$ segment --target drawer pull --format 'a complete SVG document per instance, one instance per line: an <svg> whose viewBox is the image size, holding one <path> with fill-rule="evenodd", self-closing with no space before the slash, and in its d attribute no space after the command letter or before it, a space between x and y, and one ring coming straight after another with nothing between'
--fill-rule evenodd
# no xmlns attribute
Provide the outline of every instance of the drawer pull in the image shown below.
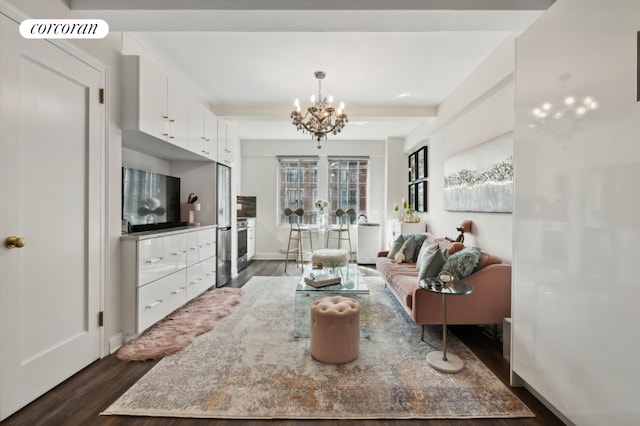
<svg viewBox="0 0 640 426"><path fill-rule="evenodd" d="M153 308L163 302L163 300L161 299L159 299L149 305L145 306L145 309L148 310Z"/></svg>
<svg viewBox="0 0 640 426"><path fill-rule="evenodd" d="M199 249L196 247L191 247L190 250L195 251Z"/></svg>
<svg viewBox="0 0 640 426"><path fill-rule="evenodd" d="M186 290L186 288L185 287L181 287L177 289L172 291L172 294L178 294Z"/></svg>
<svg viewBox="0 0 640 426"><path fill-rule="evenodd" d="M163 257L159 257L155 258L152 258L145 261L146 264L152 264L157 262L163 260Z"/></svg>
<svg viewBox="0 0 640 426"><path fill-rule="evenodd" d="M172 255L173 256L178 256L186 253L186 250L181 250L177 252L173 252Z"/></svg>
<svg viewBox="0 0 640 426"><path fill-rule="evenodd" d="M215 244L216 243L211 242L207 242L206 244L207 246L211 246Z"/></svg>

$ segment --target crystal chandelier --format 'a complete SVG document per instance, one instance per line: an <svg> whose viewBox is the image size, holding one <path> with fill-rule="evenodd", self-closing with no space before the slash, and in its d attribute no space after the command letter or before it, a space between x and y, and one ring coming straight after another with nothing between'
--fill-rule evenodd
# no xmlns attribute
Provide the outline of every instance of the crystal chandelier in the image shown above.
<svg viewBox="0 0 640 426"><path fill-rule="evenodd" d="M344 103L341 102L337 110L332 106L333 102L333 97L323 98L321 92L321 83L326 75L324 71L316 71L315 76L318 80L318 99L313 94L311 97L311 106L307 108L307 111L303 116L300 111L300 104L298 99L295 100L295 109L291 114L292 123L296 128L304 133L309 132L318 143L317 149L321 148L320 142L327 139L327 135L331 133L335 135L341 132L345 125L348 121L347 116L344 112Z"/></svg>

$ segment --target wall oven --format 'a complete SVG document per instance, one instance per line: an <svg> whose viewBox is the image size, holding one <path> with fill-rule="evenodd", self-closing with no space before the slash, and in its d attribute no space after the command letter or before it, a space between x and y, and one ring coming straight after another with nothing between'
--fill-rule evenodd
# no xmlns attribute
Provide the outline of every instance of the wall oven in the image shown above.
<svg viewBox="0 0 640 426"><path fill-rule="evenodd" d="M238 241L237 268L238 272L246 268L248 262L247 253L247 231L248 221L245 219L237 219L237 243Z"/></svg>

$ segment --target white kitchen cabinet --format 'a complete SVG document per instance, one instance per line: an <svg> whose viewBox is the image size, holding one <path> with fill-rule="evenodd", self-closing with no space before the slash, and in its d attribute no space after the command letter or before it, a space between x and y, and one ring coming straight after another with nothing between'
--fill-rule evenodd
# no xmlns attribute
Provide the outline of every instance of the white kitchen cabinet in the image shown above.
<svg viewBox="0 0 640 426"><path fill-rule="evenodd" d="M142 56L124 55L123 60L123 90L122 94L123 146L161 158L184 160L202 160L202 155L194 155L188 148L188 94L176 80L169 76L159 64L149 57Z"/></svg>
<svg viewBox="0 0 640 426"><path fill-rule="evenodd" d="M249 261L255 256L256 252L256 218L248 218L247 221L247 260Z"/></svg>
<svg viewBox="0 0 640 426"><path fill-rule="evenodd" d="M217 117L203 104L195 97L190 97L188 103L188 139L187 147L190 151L208 158L214 161L217 159Z"/></svg>
<svg viewBox="0 0 640 426"><path fill-rule="evenodd" d="M187 148L188 122L188 95L178 83L172 77L167 77L167 92L166 110L169 124L167 134L168 142L181 147Z"/></svg>
<svg viewBox="0 0 640 426"><path fill-rule="evenodd" d="M225 121L219 118L218 119L218 130L217 157L217 161L222 164L231 167L232 165L232 141L229 124Z"/></svg>
<svg viewBox="0 0 640 426"><path fill-rule="evenodd" d="M122 252L122 288L123 332L125 341L135 338L147 328L204 291L216 285L216 226L197 228L184 228L129 234L121 237Z"/></svg>

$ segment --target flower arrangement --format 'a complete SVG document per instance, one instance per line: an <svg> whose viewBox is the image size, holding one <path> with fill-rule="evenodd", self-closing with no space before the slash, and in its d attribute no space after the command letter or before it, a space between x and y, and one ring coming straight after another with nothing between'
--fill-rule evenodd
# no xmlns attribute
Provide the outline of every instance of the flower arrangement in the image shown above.
<svg viewBox="0 0 640 426"><path fill-rule="evenodd" d="M324 209L328 207L329 205L328 201L320 199L319 199L314 203L315 207L319 209L320 213L324 213Z"/></svg>
<svg viewBox="0 0 640 426"><path fill-rule="evenodd" d="M396 202L393 206L393 210L398 216L398 220L402 222L420 222L420 216L414 216L415 209L413 205L408 204L404 197L401 202L402 209Z"/></svg>

